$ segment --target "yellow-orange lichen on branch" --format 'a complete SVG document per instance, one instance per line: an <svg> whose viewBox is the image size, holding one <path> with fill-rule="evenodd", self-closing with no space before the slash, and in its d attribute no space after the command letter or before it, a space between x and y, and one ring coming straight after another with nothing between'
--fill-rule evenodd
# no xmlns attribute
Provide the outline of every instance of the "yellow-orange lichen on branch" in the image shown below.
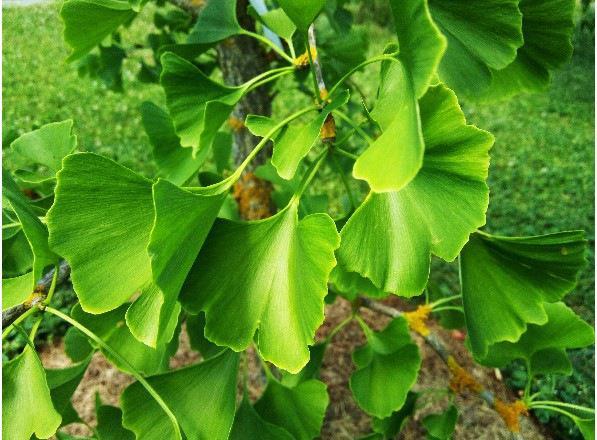
<svg viewBox="0 0 597 440"><path fill-rule="evenodd" d="M45 290L42 286L36 286L34 292L30 294L28 298L23 302L23 304L26 308L30 308L43 301L44 300L46 295Z"/></svg>
<svg viewBox="0 0 597 440"><path fill-rule="evenodd" d="M297 68L304 68L308 66L309 64L309 55L305 49L305 52L297 57L293 60L294 64ZM312 60L317 58L317 51L315 47L311 46L310 48L311 56Z"/></svg>
<svg viewBox="0 0 597 440"><path fill-rule="evenodd" d="M244 122L240 119L232 115L231 115L228 120L228 124L234 132L238 132L244 128L245 126Z"/></svg>
<svg viewBox="0 0 597 440"><path fill-rule="evenodd" d="M190 0L190 5L195 8L199 8L205 5L205 0Z"/></svg>
<svg viewBox="0 0 597 440"><path fill-rule="evenodd" d="M327 117L321 129L320 135L322 142L326 143L333 142L336 137L336 126L334 118L330 112Z"/></svg>
<svg viewBox="0 0 597 440"><path fill-rule="evenodd" d="M410 329L416 332L425 337L429 335L430 331L427 325L427 321L432 309L429 305L420 305L415 311L409 312L405 312L404 316L408 323Z"/></svg>
<svg viewBox="0 0 597 440"><path fill-rule="evenodd" d="M255 220L267 218L272 215L271 197L272 187L270 183L257 177L254 173L246 172L234 186L233 195L238 204L240 216L246 220Z"/></svg>
<svg viewBox="0 0 597 440"><path fill-rule="evenodd" d="M528 409L524 402L517 400L511 403L506 403L498 399L496 399L494 403L494 407L496 411L504 421L510 432L516 433L520 432L520 415L528 415Z"/></svg>
<svg viewBox="0 0 597 440"><path fill-rule="evenodd" d="M451 378L449 386L451 390L458 394L468 391L479 393L483 390L483 386L467 371L461 366L458 363L453 356L449 356L447 362L448 368L451 374Z"/></svg>

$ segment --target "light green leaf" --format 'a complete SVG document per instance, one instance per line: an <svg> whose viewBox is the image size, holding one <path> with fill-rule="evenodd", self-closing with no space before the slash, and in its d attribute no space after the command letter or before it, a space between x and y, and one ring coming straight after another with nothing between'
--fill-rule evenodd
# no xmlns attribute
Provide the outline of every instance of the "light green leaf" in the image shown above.
<svg viewBox="0 0 597 440"><path fill-rule="evenodd" d="M583 436L584 440L595 440L595 417L587 418L573 417L572 419L579 429Z"/></svg>
<svg viewBox="0 0 597 440"><path fill-rule="evenodd" d="M294 440L295 438L287 431L280 427L267 422L263 420L251 405L246 395L245 395L236 413L229 440L245 440L249 439L272 440Z"/></svg>
<svg viewBox="0 0 597 440"><path fill-rule="evenodd" d="M268 11L259 17L260 19L268 28L281 37L287 40L291 40L297 28L295 25L282 8L277 8Z"/></svg>
<svg viewBox="0 0 597 440"><path fill-rule="evenodd" d="M176 134L172 120L167 112L163 110L152 102L144 102L141 107L142 119L143 125L153 147L153 156L158 167L158 176L163 177L178 185L182 185L195 175L206 158L209 150L204 150L201 154L194 158L190 149L181 147L179 138Z"/></svg>
<svg viewBox="0 0 597 440"><path fill-rule="evenodd" d="M529 324L526 331L517 342L502 342L490 346L486 357L479 360L482 364L495 367L504 367L511 361L517 359L525 360L530 369L532 375L556 373L561 374L572 374L572 367L566 355L566 349L579 348L594 344L594 331L592 327L581 319L563 303L544 303L543 307L548 319L544 325Z"/></svg>
<svg viewBox="0 0 597 440"><path fill-rule="evenodd" d="M237 0L207 0L206 4L201 11L197 19L196 23L188 37L187 42L204 44L211 43L215 43L240 33L244 31L239 24L236 16Z"/></svg>
<svg viewBox="0 0 597 440"><path fill-rule="evenodd" d="M55 253L50 250L48 243L48 231L45 225L41 222L28 199L23 194L8 172L3 169L2 178L2 190L3 206L8 206L12 208L21 225L23 231L33 254L33 282L31 286L31 291L33 291L34 283L42 277L44 269L50 266L57 264L59 258Z"/></svg>
<svg viewBox="0 0 597 440"><path fill-rule="evenodd" d="M16 440L29 440L34 433L39 438L46 439L53 435L61 424L61 417L53 405L44 369L37 355L31 346L27 345L22 353L9 362L3 365L2 372L2 386L4 391L2 395L2 438Z"/></svg>
<svg viewBox="0 0 597 440"><path fill-rule="evenodd" d="M275 380L270 380L264 393L255 405L255 409L263 419L287 430L297 440L310 440L319 436L329 399L325 384L317 380L309 380L300 384L293 388L286 387Z"/></svg>
<svg viewBox="0 0 597 440"><path fill-rule="evenodd" d="M366 180L373 191L378 192L398 191L409 183L416 175L422 166L425 147L422 132L418 105L410 77L405 65L399 61L385 61L382 65L381 82L378 94L379 98L375 109L371 115L379 124L382 130L382 134L370 144L368 148L359 156L354 165L353 176L358 179Z"/></svg>
<svg viewBox="0 0 597 440"><path fill-rule="evenodd" d="M427 0L390 0L390 5L393 13L393 17L400 48L399 56L411 76L415 97L419 98L424 95L434 76L447 45L446 39L440 32L430 16Z"/></svg>
<svg viewBox="0 0 597 440"><path fill-rule="evenodd" d="M167 370L169 359L177 349L178 341L175 337L170 343L163 343L155 348L150 347L136 339L125 324L125 313L129 304L123 305L116 309L106 313L98 315L87 314L78 304L71 311L71 316L98 336L115 351L128 361L136 370L148 375ZM108 352L102 349L103 355L112 363L124 372L131 373L130 367L122 363Z"/></svg>
<svg viewBox="0 0 597 440"><path fill-rule="evenodd" d="M248 84L236 87L229 87L215 82L209 78L190 62L170 52L162 54L161 61L163 68L160 81L166 95L166 102L176 130L183 147L192 147L194 156L206 154L204 150L209 149L218 130L227 119L233 108L250 86Z"/></svg>
<svg viewBox="0 0 597 440"><path fill-rule="evenodd" d="M330 280L344 297L351 301L355 300L359 295L367 296L373 298L382 298L389 295L384 290L377 287L368 279L355 272L350 272L345 269L339 264L331 271Z"/></svg>
<svg viewBox="0 0 597 440"><path fill-rule="evenodd" d="M549 84L550 72L568 62L573 52L573 46L571 41L574 28L574 13L576 1L572 0L521 0L519 6L523 15L522 24L524 39L524 45L518 49L517 56L513 62L503 69L492 71L493 76L491 87L484 93L483 98L492 100L505 99L521 92L534 92L544 90Z"/></svg>
<svg viewBox="0 0 597 440"><path fill-rule="evenodd" d="M90 153L80 153L67 156L59 173L54 204L47 215L51 247L68 261L71 267L71 277L75 291L84 310L93 313L101 313L116 308L141 289L151 277L150 258L146 250L154 218L152 182L107 158Z"/></svg>
<svg viewBox="0 0 597 440"><path fill-rule="evenodd" d="M36 281L33 276L33 272L28 272L23 275L16 277L2 279L2 309L4 310L21 303L26 300L33 291L32 287Z"/></svg>
<svg viewBox="0 0 597 440"><path fill-rule="evenodd" d="M522 15L518 7L519 0L461 0L448 2L440 0L430 0L429 5L432 17L448 40L447 49L439 67L439 78L456 91L459 96L475 97L489 87L492 78L491 69L503 69L515 59L517 49L523 44L522 25Z"/></svg>
<svg viewBox="0 0 597 440"><path fill-rule="evenodd" d="M10 277L14 277L22 275L32 270L33 260L33 254L28 241L21 228L16 234L9 238L2 240L2 264L3 276Z"/></svg>
<svg viewBox="0 0 597 440"><path fill-rule="evenodd" d="M313 23L319 14L325 6L326 0L279 0L278 3L287 15L302 33L306 33L311 23Z"/></svg>
<svg viewBox="0 0 597 440"><path fill-rule="evenodd" d="M338 236L332 219L326 214L312 214L299 221L297 213L298 208L296 200L277 214L264 220L243 223L224 220L217 220L207 239L181 293L181 301L191 313L206 312L205 336L214 343L227 346L236 351L242 351L251 344L258 329L257 341L259 350L265 359L290 372L297 373L309 360L308 345L313 343L314 333L324 319L324 298L327 293L327 281L335 262L333 252L339 244ZM280 340L279 334L286 336Z"/></svg>
<svg viewBox="0 0 597 440"><path fill-rule="evenodd" d="M73 152L77 145L77 137L72 133L73 123L72 119L63 121L47 124L38 129L21 136L11 143L10 148L19 169L26 169L32 167L37 168L32 172L22 175L18 170L16 174L23 180L30 182L39 182L53 179L62 166L62 159L67 155Z"/></svg>
<svg viewBox="0 0 597 440"><path fill-rule="evenodd" d="M292 374L282 371L281 383L285 386L290 387L294 387L301 383L311 379L319 379L320 375L320 371L325 353L328 345L327 342L320 342L308 348L310 352L310 359L306 366L297 374Z"/></svg>
<svg viewBox="0 0 597 440"><path fill-rule="evenodd" d="M544 325L548 320L544 302L557 302L575 286L578 273L585 263L586 242L582 230L529 237L502 237L479 233L473 234L461 253L460 264L464 311L472 351L476 358L483 359L487 354L489 345L504 341L516 342L527 329L528 324Z"/></svg>
<svg viewBox="0 0 597 440"><path fill-rule="evenodd" d="M226 440L234 420L238 364L238 355L228 350L219 355L195 365L148 378L149 384L153 387L175 415L187 439ZM137 382L128 387L121 396L121 405L123 412L123 425L134 432L137 438L145 440L161 440L175 438L171 422L160 407L141 385Z"/></svg>
<svg viewBox="0 0 597 440"><path fill-rule="evenodd" d="M375 286L383 291L409 297L422 293L428 278L431 252L448 261L455 259L473 231L485 223L485 214L488 203L488 190L486 182L489 159L488 152L494 140L489 133L467 125L454 93L442 85L431 87L420 101L421 119L426 148L423 167L411 183L400 191L380 194L371 192L341 230L341 246L337 254L339 266L347 272L353 272L369 279ZM383 225L374 229L370 225Z"/></svg>
<svg viewBox="0 0 597 440"><path fill-rule="evenodd" d="M77 59L88 53L122 25L132 19L136 14L127 1L115 0L66 0L63 4L60 14L65 26L64 33L64 39L73 50L67 60L72 61Z"/></svg>
<svg viewBox="0 0 597 440"><path fill-rule="evenodd" d="M405 404L408 392L416 381L421 363L418 347L411 340L406 320L402 318L396 318L388 324L382 332L374 332L365 327L367 343L353 353L353 360L357 369L351 376L349 384L358 405L367 413L379 418L389 417L393 412L399 410Z"/></svg>
<svg viewBox="0 0 597 440"><path fill-rule="evenodd" d="M315 118L305 124L291 124L281 130L273 137L274 147L271 162L276 169L280 177L290 180L294 177L301 161L319 141L321 129L328 115L341 106L347 103L349 99L349 91L345 90L332 97L331 102L325 106ZM254 134L261 137L266 136L276 126L276 122L269 118L261 116L249 115L246 120L246 127Z"/></svg>
<svg viewBox="0 0 597 440"><path fill-rule="evenodd" d="M80 421L79 416L71 404L71 399L81 380L90 362L91 358L89 356L83 361L76 365L62 369L46 369L47 384L50 390L51 397L54 407L62 416L61 426Z"/></svg>
<svg viewBox="0 0 597 440"><path fill-rule="evenodd" d="M71 326L66 332L64 339L64 346L65 352L73 362L80 362L87 358L94 350L86 336L75 328Z"/></svg>
<svg viewBox="0 0 597 440"><path fill-rule="evenodd" d="M154 280L160 291L155 294L162 296L161 312L153 316L146 316L144 327L154 330L153 335L148 335L141 340L152 346L156 344L160 335L165 334L164 330L172 320L173 314L178 317L177 302L178 294L223 204L226 197L226 192L213 195L206 195L190 192L164 180L158 180L153 189L155 212L155 221L151 234L148 250L151 257L151 264ZM127 323L132 321L131 315L127 315ZM148 324L154 322L153 326Z"/></svg>
<svg viewBox="0 0 597 440"><path fill-rule="evenodd" d="M429 440L447 440L451 439L455 428L458 417L458 409L452 403L447 410L439 414L431 414L426 416L421 422L427 431Z"/></svg>

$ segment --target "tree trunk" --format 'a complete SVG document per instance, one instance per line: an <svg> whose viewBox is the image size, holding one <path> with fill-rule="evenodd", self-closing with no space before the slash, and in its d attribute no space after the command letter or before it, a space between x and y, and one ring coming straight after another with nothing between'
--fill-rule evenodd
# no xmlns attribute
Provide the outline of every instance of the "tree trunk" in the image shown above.
<svg viewBox="0 0 597 440"><path fill-rule="evenodd" d="M217 48L219 64L223 74L224 80L227 85L240 85L268 69L268 63L266 55L259 43L255 40L246 36L238 36L228 39L219 44ZM234 195L239 205L240 216L244 219L249 220L260 219L268 217L274 212L271 200L271 184L258 178L253 172L256 167L265 163L271 155L271 148L264 148L247 168L244 174L234 188ZM243 123L247 114L271 115L271 101L270 92L268 86L263 86L246 95L235 108L230 121L234 136L233 154L235 165L239 165L253 149L259 140L248 131ZM249 30L254 30L254 21L247 13L248 0L237 0L237 17L242 27Z"/></svg>

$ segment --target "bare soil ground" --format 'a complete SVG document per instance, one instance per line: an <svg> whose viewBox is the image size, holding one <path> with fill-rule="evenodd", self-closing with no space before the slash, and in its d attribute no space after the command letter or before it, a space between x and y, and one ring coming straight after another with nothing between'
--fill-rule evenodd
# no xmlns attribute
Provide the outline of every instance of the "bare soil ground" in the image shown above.
<svg viewBox="0 0 597 440"><path fill-rule="evenodd" d="M320 377L327 384L331 402L326 415L321 438L335 440L354 439L370 432L370 418L358 408L348 387L348 381L354 367L350 356L354 348L364 343L364 338L358 325L353 321L335 336L326 353ZM82 418L91 426L95 425L94 396L97 391L105 403L117 406L119 395L132 381L131 377L120 372L103 358L101 354L95 354L87 371L73 397L73 403ZM481 398L472 393L456 397L455 401L460 414L454 438L460 440L504 440L512 438L503 421ZM497 378L493 370L476 366L472 361L461 340L452 337L451 333L431 323L433 331L439 334L459 363L470 371L478 381L504 401L512 401L517 397ZM416 337L421 352L423 363L415 390L420 391L427 389L445 389L450 381L446 366L433 350L424 343L423 339ZM427 394L425 407L418 411L400 435L401 440L425 439L425 433L419 422L426 414L439 411L447 405L447 399L440 394ZM350 303L339 298L334 305L326 307L326 322L318 332L319 339L325 337L329 331L351 313ZM62 341L41 348L40 355L45 366L51 368L66 367L70 362L64 353ZM183 330L178 353L171 359L171 367L176 368L198 361L201 357L190 349L188 338ZM265 379L256 359L251 355L250 370L250 398L257 399L263 389ZM533 419L522 418L522 430L525 440L550 439ZM365 309L362 317L375 329L382 329L390 319ZM91 434L85 425L71 425L67 430L70 434L77 435ZM387 301L391 305L400 305L398 298L393 298Z"/></svg>

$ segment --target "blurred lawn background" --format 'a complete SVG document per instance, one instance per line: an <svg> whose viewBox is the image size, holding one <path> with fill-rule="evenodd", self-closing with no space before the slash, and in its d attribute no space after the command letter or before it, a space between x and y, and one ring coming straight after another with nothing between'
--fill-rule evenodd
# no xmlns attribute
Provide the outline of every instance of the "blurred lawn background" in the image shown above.
<svg viewBox="0 0 597 440"><path fill-rule="evenodd" d="M585 320L594 323L594 18L590 8L588 13L579 19L574 39L575 52L571 63L554 75L552 87L546 93L521 96L507 102L482 105L464 102L463 107L470 122L493 133L497 139L491 154L490 179L491 199L486 229L493 233L508 235L530 235L573 229L585 229L590 245L589 263L576 290L566 300ZM137 83L135 69L124 61L124 93L111 92L98 82L78 77L76 68L64 63L68 51L62 38L58 2L44 5L3 8L3 105L2 120L4 149L17 136L47 123L73 118L80 149L100 153L144 174L151 175L156 170L151 158L151 148L142 126L139 111L140 103L149 99L161 105L165 100L158 85ZM572 377L538 384L548 395L555 385L563 389L556 398L594 406L594 348L574 351L572 356L576 371ZM123 37L130 42L142 41L152 26L152 7L147 7ZM372 91L377 83L377 72L372 68L357 77L365 89ZM386 39L376 37L387 35L385 30L373 28L371 52L380 52ZM385 12L368 6L361 11L361 19L384 16ZM524 380L521 370L514 367L510 371L511 383L516 387ZM454 272L448 265L435 263L434 267L442 273Z"/></svg>

